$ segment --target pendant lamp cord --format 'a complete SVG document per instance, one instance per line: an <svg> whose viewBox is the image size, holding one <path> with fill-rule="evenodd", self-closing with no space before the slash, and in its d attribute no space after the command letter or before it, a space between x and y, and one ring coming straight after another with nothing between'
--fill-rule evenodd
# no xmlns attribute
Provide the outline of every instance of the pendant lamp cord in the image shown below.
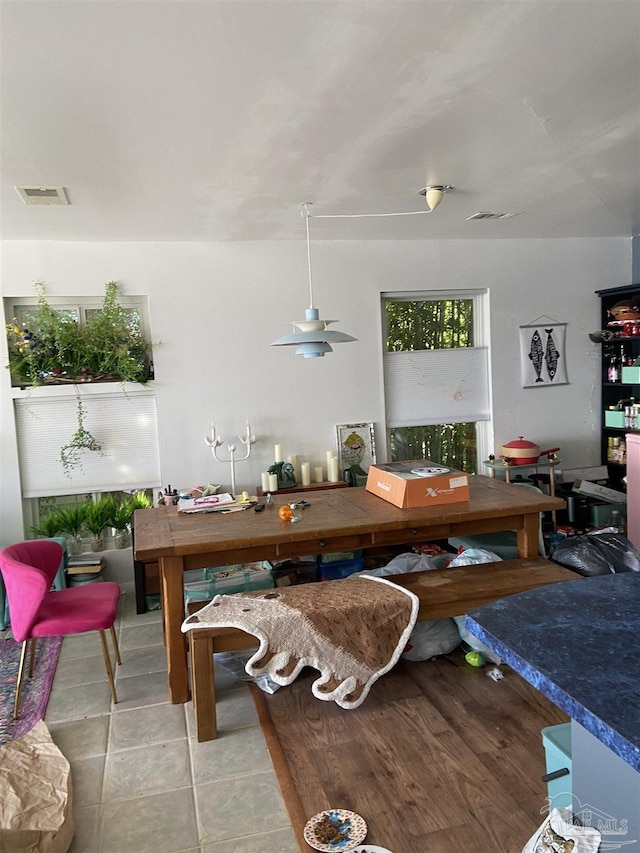
<svg viewBox="0 0 640 853"><path fill-rule="evenodd" d="M402 216L420 215L432 213L433 211L427 208L428 209L423 210L399 212L377 213L340 214L313 214L307 213L307 216L311 216L314 218L362 218L379 217Z"/></svg>
<svg viewBox="0 0 640 853"><path fill-rule="evenodd" d="M306 233L307 251L308 269L310 308L314 308L313 295L312 272L311 261L309 220L310 215L307 203L302 204L303 210L302 215L304 216L306 225Z"/></svg>
<svg viewBox="0 0 640 853"><path fill-rule="evenodd" d="M309 210L310 203L302 203L302 208L301 215L305 218L306 230L307 256L308 268L310 308L314 308L310 240L310 233L309 220L311 217L316 218L361 218L378 217L401 216L421 215L434 212L428 208L415 211L400 212L378 213L342 214L311 214Z"/></svg>

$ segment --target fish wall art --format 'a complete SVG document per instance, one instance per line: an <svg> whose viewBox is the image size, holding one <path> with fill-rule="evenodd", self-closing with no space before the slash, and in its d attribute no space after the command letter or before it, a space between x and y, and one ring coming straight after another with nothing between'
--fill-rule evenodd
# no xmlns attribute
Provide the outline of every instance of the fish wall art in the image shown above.
<svg viewBox="0 0 640 853"><path fill-rule="evenodd" d="M566 365L565 340L566 336L566 323L559 323L551 322L527 324L519 327L520 341L521 376L523 387L541 387L553 385L568 384ZM543 320L550 318L537 318Z"/></svg>

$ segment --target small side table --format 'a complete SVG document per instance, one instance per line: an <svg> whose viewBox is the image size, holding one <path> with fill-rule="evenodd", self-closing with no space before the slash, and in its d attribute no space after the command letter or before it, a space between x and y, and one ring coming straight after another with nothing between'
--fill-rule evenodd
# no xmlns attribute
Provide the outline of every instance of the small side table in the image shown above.
<svg viewBox="0 0 640 853"><path fill-rule="evenodd" d="M538 474L538 469L548 469L549 477L549 496L555 496L555 468L561 464L561 460L555 459L556 460L543 462L539 461L535 463L523 465L521 464L506 464L503 462L491 461L487 460L482 463L490 470L490 477L495 478L497 471L504 473L506 482L510 484L512 472L518 473L533 469L534 473ZM553 524L555 530L556 520L556 511L552 510L552 516Z"/></svg>

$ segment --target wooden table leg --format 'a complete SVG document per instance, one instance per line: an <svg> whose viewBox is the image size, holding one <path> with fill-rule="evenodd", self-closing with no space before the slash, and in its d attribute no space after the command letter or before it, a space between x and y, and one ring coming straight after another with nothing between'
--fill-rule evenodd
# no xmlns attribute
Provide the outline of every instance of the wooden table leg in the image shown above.
<svg viewBox="0 0 640 853"><path fill-rule="evenodd" d="M215 688L213 661L214 644L212 638L205 636L198 629L194 629L189 632L189 641L192 675L192 692L197 738L198 742L202 742L217 738L217 730Z"/></svg>
<svg viewBox="0 0 640 853"><path fill-rule="evenodd" d="M539 542L540 512L526 513L523 517L523 527L517 530L517 545L519 558L528 558L540 556L539 551Z"/></svg>
<svg viewBox="0 0 640 853"><path fill-rule="evenodd" d="M169 698L172 703L186 703L189 699L189 691L186 646L186 638L180 629L184 619L183 562L182 557L164 557L159 559L160 567L161 594L167 662Z"/></svg>

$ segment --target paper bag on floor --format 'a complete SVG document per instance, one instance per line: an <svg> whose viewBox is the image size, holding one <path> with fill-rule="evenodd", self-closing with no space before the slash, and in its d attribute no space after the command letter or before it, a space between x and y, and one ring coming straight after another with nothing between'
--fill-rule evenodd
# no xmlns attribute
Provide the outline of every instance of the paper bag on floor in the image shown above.
<svg viewBox="0 0 640 853"><path fill-rule="evenodd" d="M0 852L5 853L67 853L74 835L70 765L54 743L45 722L40 721L26 734L0 747Z"/></svg>
<svg viewBox="0 0 640 853"><path fill-rule="evenodd" d="M564 819L562 811L558 809L553 809L533 836L524 847L522 853L595 853L599 850L601 838L600 832L593 828L577 826Z"/></svg>

